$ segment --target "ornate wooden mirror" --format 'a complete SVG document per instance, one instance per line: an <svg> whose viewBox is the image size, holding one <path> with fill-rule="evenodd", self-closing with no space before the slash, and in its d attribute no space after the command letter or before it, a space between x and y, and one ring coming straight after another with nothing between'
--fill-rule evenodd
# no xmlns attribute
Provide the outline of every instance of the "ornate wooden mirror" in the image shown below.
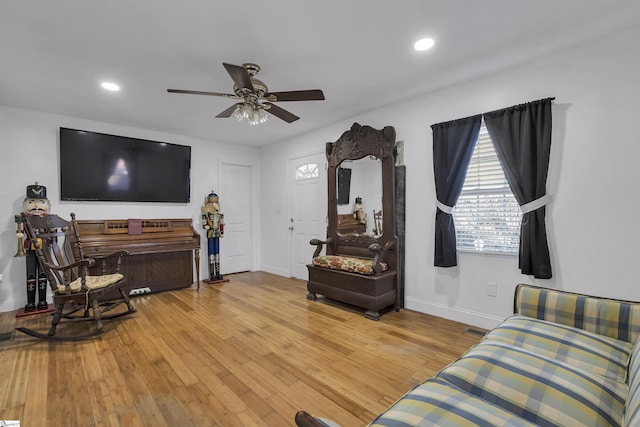
<svg viewBox="0 0 640 427"><path fill-rule="evenodd" d="M308 265L309 279L307 283L308 299L317 300L317 294L355 306L366 309L365 317L378 321L381 313L391 308L399 309L398 267L399 261L399 248L395 230L395 129L389 126L379 130L354 123L350 130L346 132L335 142L326 144L326 153L328 161L328 220L326 240L313 239L310 243L317 246L312 263ZM350 177L349 185L338 181L346 176ZM322 248L326 248L326 255L321 255Z"/></svg>
<svg viewBox="0 0 640 427"><path fill-rule="evenodd" d="M380 131L372 128L354 123L351 129L343 134L337 143L327 143L326 149L328 162L328 223L327 236L339 245L354 245L365 247L373 243L382 243L395 239L394 220L394 156L395 130L389 126ZM343 203L346 197L339 193L348 187L348 204L339 204L339 194ZM350 175L350 181L348 186L338 181L346 175ZM343 173L345 169L351 171L347 174Z"/></svg>

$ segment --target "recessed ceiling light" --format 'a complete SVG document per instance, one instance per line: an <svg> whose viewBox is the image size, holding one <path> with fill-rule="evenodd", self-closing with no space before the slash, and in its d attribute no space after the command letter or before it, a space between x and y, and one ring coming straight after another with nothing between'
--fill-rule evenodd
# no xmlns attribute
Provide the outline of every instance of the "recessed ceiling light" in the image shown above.
<svg viewBox="0 0 640 427"><path fill-rule="evenodd" d="M433 47L435 43L434 39L428 38L424 38L415 42L414 47L415 50L420 51L424 51L429 49Z"/></svg>
<svg viewBox="0 0 640 427"><path fill-rule="evenodd" d="M101 82L101 87L106 90L111 91L118 91L120 90L120 86L114 83L110 82L103 82L102 84Z"/></svg>

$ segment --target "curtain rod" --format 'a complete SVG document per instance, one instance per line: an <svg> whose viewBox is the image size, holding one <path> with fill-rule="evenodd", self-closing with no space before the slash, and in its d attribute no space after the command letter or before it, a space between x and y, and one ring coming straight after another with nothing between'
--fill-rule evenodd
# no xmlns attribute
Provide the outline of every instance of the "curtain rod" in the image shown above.
<svg viewBox="0 0 640 427"><path fill-rule="evenodd" d="M432 130L434 126L439 127L445 127L455 125L459 122L462 122L467 120L476 118L478 116L482 116L485 114L489 114L510 109L525 106L532 103L541 102L547 100L553 101L557 98L553 97L547 97L549 98L544 98L537 100L519 104L514 105L509 107L501 108L491 111L462 118L452 120L438 123L431 125Z"/></svg>
<svg viewBox="0 0 640 427"><path fill-rule="evenodd" d="M537 100L519 104L513 105L509 107L502 108L487 112L483 113L483 115L486 114L491 114L499 112L517 108L521 108L531 104L543 102L548 100L550 101L554 101L556 97L547 97L549 98L544 98Z"/></svg>

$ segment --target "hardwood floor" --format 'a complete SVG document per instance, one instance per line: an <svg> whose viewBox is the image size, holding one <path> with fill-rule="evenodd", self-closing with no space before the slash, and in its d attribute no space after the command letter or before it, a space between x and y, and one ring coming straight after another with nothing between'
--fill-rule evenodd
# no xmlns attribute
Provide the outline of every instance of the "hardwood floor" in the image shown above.
<svg viewBox="0 0 640 427"><path fill-rule="evenodd" d="M229 282L216 285L203 284L197 293L194 287L133 298L138 313L106 323L106 333L92 340L80 342L48 343L17 332L12 340L0 342L0 419L21 420L23 426L293 426L295 411L302 410L331 418L345 427L365 425L413 386L451 362L480 339L477 335L465 332L466 325L407 310L385 314L378 322L365 319L362 312L320 299L315 302L306 300L306 283L262 272L228 275ZM14 312L0 314L0 334L21 325L46 330L50 321L49 315L16 318Z"/></svg>

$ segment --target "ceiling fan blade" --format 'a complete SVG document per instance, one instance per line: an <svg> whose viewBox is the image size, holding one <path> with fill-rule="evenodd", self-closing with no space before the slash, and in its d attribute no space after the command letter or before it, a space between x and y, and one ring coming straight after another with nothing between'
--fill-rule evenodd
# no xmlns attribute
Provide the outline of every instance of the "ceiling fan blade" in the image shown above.
<svg viewBox="0 0 640 427"><path fill-rule="evenodd" d="M249 75L247 71L244 67L226 63L223 63L223 65L231 77L238 88L242 89L246 88L253 92L255 91Z"/></svg>
<svg viewBox="0 0 640 427"><path fill-rule="evenodd" d="M276 105L269 102L265 102L262 104L270 107L264 110L289 123L291 123L299 119L299 117L288 111Z"/></svg>
<svg viewBox="0 0 640 427"><path fill-rule="evenodd" d="M217 118L227 118L231 116L237 107L238 105L242 105L239 103L237 103L233 105L215 116Z"/></svg>
<svg viewBox="0 0 640 427"><path fill-rule="evenodd" d="M321 100L325 100L322 90L302 90L298 91L272 92L265 95L265 97L274 102L289 101L302 101ZM275 99L271 98L275 95Z"/></svg>
<svg viewBox="0 0 640 427"><path fill-rule="evenodd" d="M167 92L171 93L192 94L197 95L201 95L218 96L232 98L239 98L235 95L231 94L213 92L197 91L189 90L171 89L167 89Z"/></svg>

